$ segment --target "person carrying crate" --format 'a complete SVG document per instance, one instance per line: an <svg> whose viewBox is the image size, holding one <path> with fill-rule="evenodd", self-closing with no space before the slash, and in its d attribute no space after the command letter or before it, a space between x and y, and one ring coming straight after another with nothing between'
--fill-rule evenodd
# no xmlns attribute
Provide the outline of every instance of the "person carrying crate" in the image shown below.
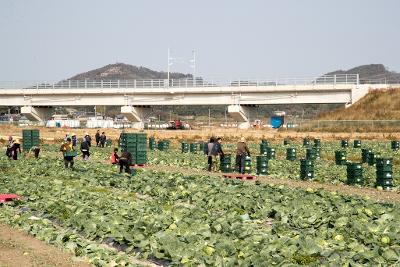
<svg viewBox="0 0 400 267"><path fill-rule="evenodd" d="M70 137L69 136L66 140L66 143L63 143L60 148L60 151L63 153L64 159L65 168L69 168L68 167L72 169L74 164L74 158L77 154L73 146L72 145L72 141Z"/></svg>

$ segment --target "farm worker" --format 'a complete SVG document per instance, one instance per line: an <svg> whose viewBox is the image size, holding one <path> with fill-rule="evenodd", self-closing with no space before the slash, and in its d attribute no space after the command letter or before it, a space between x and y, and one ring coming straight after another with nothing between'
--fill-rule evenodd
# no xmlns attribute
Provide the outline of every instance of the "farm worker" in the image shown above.
<svg viewBox="0 0 400 267"><path fill-rule="evenodd" d="M82 153L82 156L83 160L88 160L90 156L89 148L90 148L88 141L84 138L83 137L83 141L80 146L80 149Z"/></svg>
<svg viewBox="0 0 400 267"><path fill-rule="evenodd" d="M87 142L89 146L90 148L91 146L91 138L88 132L86 132L84 138Z"/></svg>
<svg viewBox="0 0 400 267"><path fill-rule="evenodd" d="M13 145L14 141L12 136L9 136L6 150L6 155L10 160L12 156L12 151L11 149Z"/></svg>
<svg viewBox="0 0 400 267"><path fill-rule="evenodd" d="M35 158L38 158L39 157L40 149L40 148L36 146L32 146L34 147L31 147L30 152L34 153Z"/></svg>
<svg viewBox="0 0 400 267"><path fill-rule="evenodd" d="M98 129L95 135L96 146L99 147L100 145L100 132Z"/></svg>
<svg viewBox="0 0 400 267"><path fill-rule="evenodd" d="M72 141L72 144L75 148L77 145L77 137L75 133L72 133L71 137Z"/></svg>
<svg viewBox="0 0 400 267"><path fill-rule="evenodd" d="M207 143L205 147L205 151L204 151L207 156L208 162L208 171L211 171L212 167L212 156L211 152L213 148L215 140L214 141L214 137L211 137L208 144Z"/></svg>
<svg viewBox="0 0 400 267"><path fill-rule="evenodd" d="M69 168L67 167L73 168L74 162L74 156L68 155L67 154L68 152L72 152L76 150L74 148L72 145L72 141L70 137L69 136L66 140L66 143L63 143L60 148L60 151L63 152L65 168Z"/></svg>
<svg viewBox="0 0 400 267"><path fill-rule="evenodd" d="M123 129L120 134L118 140L118 145L122 145L121 144L122 137L125 132L125 130Z"/></svg>
<svg viewBox="0 0 400 267"><path fill-rule="evenodd" d="M111 159L111 163L113 164L117 164L119 161L119 157L117 153L118 153L118 148L114 148L113 152L110 158Z"/></svg>
<svg viewBox="0 0 400 267"><path fill-rule="evenodd" d="M246 143L246 141L244 137L243 136L237 144L236 155L236 169L239 173L244 174L244 170L245 160L246 156L250 156L250 152Z"/></svg>
<svg viewBox="0 0 400 267"><path fill-rule="evenodd" d="M218 166L219 165L218 160L220 160L224 157L224 153L222 149L222 138L220 137L218 137L214 143L214 144L211 151L211 155L213 156L214 160L213 166L215 171L217 170Z"/></svg>
<svg viewBox="0 0 400 267"><path fill-rule="evenodd" d="M132 163L132 156L130 152L126 151L124 151L119 158L120 172L121 174L123 169L125 166L125 172L130 174L131 173L130 166Z"/></svg>
<svg viewBox="0 0 400 267"><path fill-rule="evenodd" d="M107 139L105 133L106 132L102 132L101 136L100 137L100 146L104 148L105 147L106 139Z"/></svg>
<svg viewBox="0 0 400 267"><path fill-rule="evenodd" d="M11 151L13 160L17 160L18 158L18 152L21 153L20 143L19 139L16 139L12 146L11 147Z"/></svg>
<svg viewBox="0 0 400 267"><path fill-rule="evenodd" d="M70 134L71 133L67 132L64 139L64 142L67 142L67 139L72 137L70 135Z"/></svg>

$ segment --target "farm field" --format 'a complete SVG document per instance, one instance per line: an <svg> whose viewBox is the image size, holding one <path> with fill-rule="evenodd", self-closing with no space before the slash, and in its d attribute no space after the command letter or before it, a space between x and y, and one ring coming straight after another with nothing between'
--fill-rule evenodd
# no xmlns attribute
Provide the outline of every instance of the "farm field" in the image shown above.
<svg viewBox="0 0 400 267"><path fill-rule="evenodd" d="M159 265L180 266L268 266L272 265L289 266L303 265L320 266L384 266L400 264L400 238L398 224L400 214L398 201L377 199L373 197L375 193L398 195L400 155L391 151L389 141L363 141L363 147L368 147L386 157L393 157L394 189L388 192L374 189L375 167L363 164L366 184L363 196L343 194L339 191L346 182L346 166L335 166L334 151L340 149L338 141L322 142L321 159L316 160L314 186L299 180L299 162L285 160L285 147L279 143L272 143L277 152L277 159L269 161L269 176L276 178L274 184L267 177L258 179L256 183L222 178L215 173L209 174L204 171L206 158L202 153L194 154L182 153L177 149L149 152L149 163L151 167L138 170L134 177L118 173L118 168L109 164L110 148L93 148L91 161L86 162L78 160L74 171L64 169L57 145L43 145L40 159L29 158L10 162L2 155L0 159L1 177L0 192L11 192L25 197L17 203L0 206L0 221L27 232L39 239L60 247L74 254L76 258L96 266L150 266ZM348 159L359 162L361 158L361 148L347 148ZM298 158L304 157L305 149L299 144L292 144L298 151ZM250 144L253 159L259 152L258 144ZM233 152L234 144L224 144L225 153ZM318 189L318 185L337 187L337 191ZM304 183L307 187L300 188L291 186L291 182L299 184Z"/></svg>

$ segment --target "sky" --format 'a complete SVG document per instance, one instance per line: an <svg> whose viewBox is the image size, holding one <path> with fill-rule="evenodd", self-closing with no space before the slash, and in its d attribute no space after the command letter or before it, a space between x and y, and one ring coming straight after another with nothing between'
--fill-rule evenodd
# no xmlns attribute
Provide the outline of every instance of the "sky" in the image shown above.
<svg viewBox="0 0 400 267"><path fill-rule="evenodd" d="M199 1L185 0L108 0L70 0L66 1L48 0L0 0L0 81L55 81L71 77L76 74L118 62L145 67L159 71L166 71L168 62L167 52L169 47L172 59L171 71L189 73L194 72L190 62L192 51L196 50L196 75L216 79L256 78L261 79L284 77L309 77L340 69L347 69L363 64L380 63L395 71L400 71L400 0L338 0L334 1L320 0L250 0L246 1L232 0L205 0Z"/></svg>

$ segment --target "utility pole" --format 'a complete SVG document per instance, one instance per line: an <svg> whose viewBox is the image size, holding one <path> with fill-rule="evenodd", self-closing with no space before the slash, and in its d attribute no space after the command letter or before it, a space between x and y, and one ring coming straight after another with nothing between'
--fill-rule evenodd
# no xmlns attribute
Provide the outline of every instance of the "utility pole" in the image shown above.
<svg viewBox="0 0 400 267"><path fill-rule="evenodd" d="M227 107L225 107L225 123L226 125L225 126L227 127Z"/></svg>
<svg viewBox="0 0 400 267"><path fill-rule="evenodd" d="M192 60L189 61L192 63L191 66L193 69L192 77L193 81L193 85L196 86L196 54L195 50L192 50Z"/></svg>
<svg viewBox="0 0 400 267"><path fill-rule="evenodd" d="M208 117L208 125L210 128L211 121L210 120L211 112L209 107L209 111L208 109L209 112Z"/></svg>
<svg viewBox="0 0 400 267"><path fill-rule="evenodd" d="M170 67L172 64L171 58L172 59L170 56L170 48L168 48L167 57L168 55L167 64L167 74L168 86L166 87L169 87L170 79Z"/></svg>

